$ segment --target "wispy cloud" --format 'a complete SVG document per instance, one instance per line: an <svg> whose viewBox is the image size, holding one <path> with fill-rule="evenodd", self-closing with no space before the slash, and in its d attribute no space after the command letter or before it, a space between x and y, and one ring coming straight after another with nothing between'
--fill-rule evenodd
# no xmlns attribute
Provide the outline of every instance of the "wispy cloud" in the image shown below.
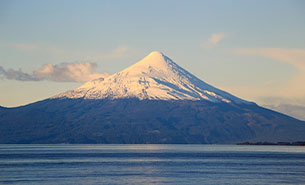
<svg viewBox="0 0 305 185"><path fill-rule="evenodd" d="M234 51L236 54L243 55L257 56L261 56L277 60L283 62L288 63L300 70L303 71L305 70L305 49L294 49L276 48L247 48L243 49L237 49Z"/></svg>
<svg viewBox="0 0 305 185"><path fill-rule="evenodd" d="M38 81L45 80L61 82L84 82L99 78L104 78L109 75L106 73L99 73L95 72L97 64L90 62L78 62L76 63L63 63L54 65L50 64L44 65L41 69L35 70L31 73L26 73L21 70L17 70L11 69L6 70L0 66L0 76L4 77L4 78L12 80L27 81Z"/></svg>
<svg viewBox="0 0 305 185"><path fill-rule="evenodd" d="M305 122L305 106L301 106L292 104L280 104L276 105L272 104L271 105L267 104L263 105L263 106L274 110L291 116L301 120L304 120Z"/></svg>
<svg viewBox="0 0 305 185"><path fill-rule="evenodd" d="M204 42L202 46L207 49L210 48L216 47L219 43L227 37L227 35L223 33L215 33L211 35L209 39L205 42Z"/></svg>
<svg viewBox="0 0 305 185"><path fill-rule="evenodd" d="M270 59L274 61L282 62L290 65L294 67L297 71L291 78L281 83L276 86L269 86L268 83L255 86L248 86L229 88L233 93L245 95L243 96L248 97L252 97L255 101L261 105L297 118L300 119L305 120L305 84L305 49L293 48L295 49L279 48L242 48L240 49L236 49L232 52L237 55L254 56L258 56Z"/></svg>
<svg viewBox="0 0 305 185"><path fill-rule="evenodd" d="M132 56L136 56L138 54L138 50L132 47L123 45L120 45L118 46L112 50L107 52L103 52L96 50L84 51L80 52L78 56L76 57L83 59L83 60L96 61L107 61L119 59L124 59L128 58Z"/></svg>
<svg viewBox="0 0 305 185"><path fill-rule="evenodd" d="M10 80L27 81L36 81L39 80L32 75L24 72L21 69L17 70L11 69L5 70L1 65L0 68L0 77L3 77Z"/></svg>
<svg viewBox="0 0 305 185"><path fill-rule="evenodd" d="M73 52L67 49L51 45L47 45L32 43L1 43L1 45L7 46L14 49L19 52L30 53L34 53L34 54L38 53L42 54L46 56L61 57L65 56L66 55L73 55ZM74 53L77 54L77 52Z"/></svg>
<svg viewBox="0 0 305 185"><path fill-rule="evenodd" d="M125 58L129 56L130 54L134 54L134 49L129 48L131 47L123 46L119 46L117 47L109 54L101 56L101 58L110 59L116 59Z"/></svg>
<svg viewBox="0 0 305 185"><path fill-rule="evenodd" d="M290 97L297 96L304 96L305 94L305 84L304 86L305 78L305 49L297 49L275 48L247 48L245 49L236 49L233 53L240 55L257 56L261 56L267 58L273 59L276 61L283 62L291 65L297 69L299 71L286 83L282 84L282 85L278 90L277 95L282 96Z"/></svg>
<svg viewBox="0 0 305 185"><path fill-rule="evenodd" d="M10 43L9 46L13 47L19 50L27 52L36 52L41 50L42 48L41 46L34 44L18 43Z"/></svg>
<svg viewBox="0 0 305 185"><path fill-rule="evenodd" d="M137 54L137 49L134 48L129 46L123 45L119 45L112 50L108 51L103 51L96 49L92 49L88 50L84 49L79 50L59 47L58 46L48 45L43 45L32 43L1 43L1 45L5 45L11 48L13 48L20 52L31 53L38 53L42 54L46 56L50 56L54 58L63 59L69 58L70 59L96 61L94 62L100 61L120 59L129 57Z"/></svg>

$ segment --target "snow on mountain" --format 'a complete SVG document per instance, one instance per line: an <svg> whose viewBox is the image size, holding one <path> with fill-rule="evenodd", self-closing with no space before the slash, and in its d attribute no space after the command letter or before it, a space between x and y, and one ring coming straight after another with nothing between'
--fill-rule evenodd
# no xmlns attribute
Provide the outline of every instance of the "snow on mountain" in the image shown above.
<svg viewBox="0 0 305 185"><path fill-rule="evenodd" d="M237 103L251 103L238 98L228 93L218 89L202 81L178 65L169 58L160 52L154 51L137 63L121 71L103 79L96 79L88 82L76 89L65 92L53 97L54 98L73 98L96 99L102 99L106 98L110 99L133 98L155 100L208 100L214 102L224 102L228 103L232 102Z"/></svg>

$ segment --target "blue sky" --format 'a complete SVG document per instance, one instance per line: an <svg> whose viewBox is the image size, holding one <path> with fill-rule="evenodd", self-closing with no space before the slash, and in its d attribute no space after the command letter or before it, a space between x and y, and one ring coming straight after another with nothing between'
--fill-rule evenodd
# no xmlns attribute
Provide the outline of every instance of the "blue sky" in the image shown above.
<svg viewBox="0 0 305 185"><path fill-rule="evenodd" d="M263 104L272 104L287 103L305 106L305 1L283 1L277 0L263 1L176 1L172 0L142 1L79 1L71 0L29 1L0 0L0 106L16 106L25 104L50 97L60 92L80 86L83 82L74 76L67 79L67 69L73 65L89 70L86 75L93 73L115 73L138 61L152 51L157 50L162 52L171 58L177 63L208 83L232 93L237 96ZM52 68L59 72L51 75L45 72ZM30 76L24 76L21 82L20 74ZM59 73L64 75L57 79ZM81 65L85 62L89 63L85 66Z"/></svg>

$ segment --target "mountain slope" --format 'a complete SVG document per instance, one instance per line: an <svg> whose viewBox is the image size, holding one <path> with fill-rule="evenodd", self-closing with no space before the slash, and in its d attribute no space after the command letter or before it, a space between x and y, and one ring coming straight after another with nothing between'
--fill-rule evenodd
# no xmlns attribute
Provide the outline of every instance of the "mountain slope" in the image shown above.
<svg viewBox="0 0 305 185"><path fill-rule="evenodd" d="M280 142L305 141L305 122L290 117L258 106L254 103L243 100L207 84L180 67L160 52L153 52L141 61L122 71L114 74L104 79L99 79L88 82L80 87L45 100L14 108L0 108L0 143L139 143L237 143L248 141L255 142L261 141Z"/></svg>
<svg viewBox="0 0 305 185"><path fill-rule="evenodd" d="M292 118L260 107L253 104L241 104L216 103L205 100L194 101L190 100L173 100L169 101L159 100L143 100L131 99L116 99L112 100L108 99L89 100L79 99L51 99L38 102L26 106L0 111L0 143L139 143L194 143L198 144L213 143L236 143L248 141L267 141L271 142L286 141L300 141L304 140L305 126L304 122Z"/></svg>

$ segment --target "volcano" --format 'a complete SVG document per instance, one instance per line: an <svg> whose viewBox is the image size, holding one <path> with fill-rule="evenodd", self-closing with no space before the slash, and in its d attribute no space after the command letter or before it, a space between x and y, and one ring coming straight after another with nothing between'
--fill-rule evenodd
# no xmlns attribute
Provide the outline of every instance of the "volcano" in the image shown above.
<svg viewBox="0 0 305 185"><path fill-rule="evenodd" d="M154 51L137 63L123 70L108 77L92 80L77 88L57 95L47 99L20 107L0 109L0 143L128 143L132 144L157 143L190 143L194 144L217 143L225 144L230 143L236 143L248 141L253 142L289 142L305 140L305 122L293 118L285 115L259 106L253 102L243 100L226 92L207 84L184 69L160 52Z"/></svg>
<svg viewBox="0 0 305 185"><path fill-rule="evenodd" d="M249 103L207 84L196 77L179 66L169 58L160 52L154 51L144 58L144 59L120 72L114 74L105 79L104 78L93 80L74 90L63 93L54 97L55 98L72 98L95 99L103 99L107 98L109 99L136 98L140 100L148 99L149 100L207 100L213 102L224 102L228 103L232 102L237 103Z"/></svg>

